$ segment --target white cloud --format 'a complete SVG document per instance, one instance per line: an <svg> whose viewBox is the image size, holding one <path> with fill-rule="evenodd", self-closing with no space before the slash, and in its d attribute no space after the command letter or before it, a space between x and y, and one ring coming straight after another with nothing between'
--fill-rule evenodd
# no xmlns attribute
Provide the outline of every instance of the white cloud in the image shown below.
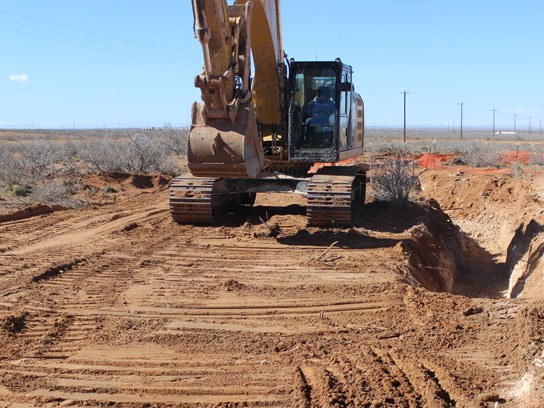
<svg viewBox="0 0 544 408"><path fill-rule="evenodd" d="M29 82L29 78L27 74L14 74L9 76L9 80L12 82L19 83L25 83Z"/></svg>

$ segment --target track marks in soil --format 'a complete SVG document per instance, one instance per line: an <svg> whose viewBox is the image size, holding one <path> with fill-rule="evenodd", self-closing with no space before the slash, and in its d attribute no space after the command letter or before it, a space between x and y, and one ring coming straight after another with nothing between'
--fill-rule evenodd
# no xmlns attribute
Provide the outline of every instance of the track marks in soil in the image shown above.
<svg viewBox="0 0 544 408"><path fill-rule="evenodd" d="M55 266L48 268L44 271L32 277L32 282L38 282L52 278L57 276L64 272L74 269L78 265L86 261L84 259L76 259L67 263Z"/></svg>
<svg viewBox="0 0 544 408"><path fill-rule="evenodd" d="M155 195L141 195L133 197L115 205L107 205L102 207L59 212L11 222L0 223L0 253L25 254L36 250L55 249L61 245L71 246L92 240L100 234L105 234L122 229L131 223L139 220L163 217L168 212L166 194L162 192Z"/></svg>
<svg viewBox="0 0 544 408"><path fill-rule="evenodd" d="M307 373L306 374L300 366L296 368L295 382L297 390L301 393L300 402L302 407L307 408L313 408L312 397L312 387L309 382L307 377L308 369L306 369Z"/></svg>
<svg viewBox="0 0 544 408"><path fill-rule="evenodd" d="M103 346L86 348L63 360L53 359L25 359L10 363L6 370L10 369L19 375L47 379L48 390L18 390L29 392L30 396L46 396L92 402L137 402L168 403L173 404L197 402L216 404L224 401L239 400L275 406L287 406L290 375L286 368L281 367L270 361L248 361L240 353L227 360L209 355L196 353L191 356L182 352L174 353L169 349L153 345L129 344L121 348Z"/></svg>
<svg viewBox="0 0 544 408"><path fill-rule="evenodd" d="M345 407L354 406L352 401L347 397L347 393L343 386L337 377L331 372L330 368L325 368L321 366L298 366L296 372L297 376L298 388L302 395L303 407L319 407L326 406Z"/></svg>
<svg viewBox="0 0 544 408"><path fill-rule="evenodd" d="M60 218L55 213L15 223L0 224L0 232L15 239L8 245L22 253L0 252L0 305L4 308L0 316L26 311L24 327L8 338L0 355L0 400L37 406L45 402L71 400L73 404L106 405L118 404L225 405L320 407L325 406L462 406L479 394L476 387L483 387L476 365L463 341L472 340L469 322L455 332L456 318L475 323L485 314L467 317L462 314L469 301L411 291L399 281L398 268L404 265L404 255L394 246L402 233L375 233L376 239L363 234L338 235L334 230L296 235L305 218L300 214L274 215L285 239L255 239L244 225L207 227L180 226L171 222L161 201L167 202L165 193L143 196L134 201L91 211L68 211ZM474 346L476 351L486 347L488 335L484 333ZM346 240L342 246L330 245L340 238ZM46 275L32 283L32 276ZM66 240L82 231L80 238ZM380 245L367 245L369 240Z"/></svg>

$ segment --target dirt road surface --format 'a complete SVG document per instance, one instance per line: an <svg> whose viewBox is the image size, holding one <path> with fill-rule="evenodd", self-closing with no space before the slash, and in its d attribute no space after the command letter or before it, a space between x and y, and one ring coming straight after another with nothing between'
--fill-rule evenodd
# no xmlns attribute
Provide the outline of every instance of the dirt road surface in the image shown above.
<svg viewBox="0 0 544 408"><path fill-rule="evenodd" d="M262 195L248 216L230 215L211 228L176 224L169 218L167 191L154 185L128 190L113 203L95 208L61 211L0 223L0 407L51 406L148 406L383 407L495 407L542 406L544 358L544 305L541 291L526 297L527 284L517 291L517 298L507 298L510 270L524 259L532 262L534 274L521 273L524 282L542 283L542 269L534 255L538 242L529 251L523 222L540 211L531 191L509 176L470 206L451 200L471 187L478 191L490 180L456 175L450 170L428 171L422 179L425 194L437 200L401 213L370 203L358 227L348 230L306 228L304 200L295 196ZM510 226L500 232L505 221L485 219L490 196L511 187L517 189L511 201L497 198L496 208L502 207ZM525 253L507 248L518 228ZM440 204L464 230L458 230L440 209ZM522 204L528 214L516 216Z"/></svg>

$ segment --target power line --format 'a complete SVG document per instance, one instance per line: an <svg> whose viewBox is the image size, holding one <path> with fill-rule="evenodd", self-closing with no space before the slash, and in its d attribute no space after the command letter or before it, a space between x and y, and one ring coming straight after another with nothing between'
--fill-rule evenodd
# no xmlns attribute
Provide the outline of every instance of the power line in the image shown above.
<svg viewBox="0 0 544 408"><path fill-rule="evenodd" d="M152 49L156 49L168 52L179 52L165 47L160 47L147 43L135 41L113 36L108 34L99 33L87 30L83 30L69 25L55 23L40 19L34 17L21 14L8 10L4 9L0 9L0 12L21 18L41 23L46 25L53 26L72 31L78 32L108 39L129 44L132 44ZM18 24L24 24L22 23L15 23Z"/></svg>
<svg viewBox="0 0 544 408"><path fill-rule="evenodd" d="M68 41L46 36L38 34L30 33L23 31L11 28L0 26L0 29L6 30L33 37L45 39L73 46L85 48L90 49L97 51L107 52L113 54L131 57L134 58L140 58L162 63L166 63L176 65L180 65L182 61L177 62L155 59L157 58L152 58L141 55L137 55L124 52L116 51L104 48Z"/></svg>
<svg viewBox="0 0 544 408"><path fill-rule="evenodd" d="M70 38L78 38L83 40L116 47L121 47L134 50L140 52L149 52L165 56L177 58L186 58L187 56L179 54L168 53L161 51L156 51L147 46L148 49L127 45L120 46L120 45L109 42L102 40L79 36L70 35ZM0 21L6 22L10 24L14 24L28 28L37 29L49 33L62 36L66 36L66 34L58 31L41 28L36 27L31 25L10 20L2 18L0 18Z"/></svg>

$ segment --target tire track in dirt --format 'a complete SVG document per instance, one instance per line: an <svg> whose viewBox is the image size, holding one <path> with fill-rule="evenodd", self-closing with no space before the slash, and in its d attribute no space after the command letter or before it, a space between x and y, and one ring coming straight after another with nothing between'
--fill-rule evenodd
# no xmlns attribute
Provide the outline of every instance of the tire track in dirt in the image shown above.
<svg viewBox="0 0 544 408"><path fill-rule="evenodd" d="M167 208L165 201L157 201L152 194L141 194L124 199L119 203L109 204L102 207L65 211L59 211L20 220L0 223L0 253L14 250L22 246L28 246L34 242L38 242L61 233L84 231L96 226L117 220L141 212L142 206L148 204L151 208L155 207L157 202L162 205L157 206L166 212Z"/></svg>
<svg viewBox="0 0 544 408"><path fill-rule="evenodd" d="M47 221L41 234L33 229L41 225L38 219L2 226L4 233L17 235L28 230L29 240L20 239L1 259L12 272L6 271L0 283L7 291L11 277L25 269L26 283L7 297L13 311L25 300L26 326L16 341L30 346L15 359L6 362L4 374L10 373L12 381L5 382L13 394L2 396L16 401L37 401L49 397L101 402L135 402L178 403L236 401L282 406L291 398L293 371L289 365L261 355L262 351L242 349L254 347L254 334L263 338L263 343L274 344L277 334L291 336L303 332L335 333L338 329L320 323L324 316L365 311L374 312L400 303L402 299L369 299L368 288L388 281L379 275L361 271L312 260L325 249L321 246L296 247L278 243L274 240L235 239L222 227L175 226L162 211L154 209L148 199L122 213L122 218L107 210L105 214L78 215L73 224ZM242 350L232 350L230 359L216 349L209 353L206 346L222 337L239 336ZM361 273L365 276L365 284L353 285ZM366 260L374 269L377 260L369 255ZM131 359L122 353L127 345L132 350ZM324 300L330 294L337 295L337 300ZM24 268L30 257L36 262ZM133 361L135 348L141 354ZM125 228L136 222L139 228ZM12 387L18 377L21 386Z"/></svg>
<svg viewBox="0 0 544 408"><path fill-rule="evenodd" d="M24 348L19 347L16 356L30 358L34 361L68 358L80 349L100 327L100 318L82 315L77 312L101 308L113 305L132 268L138 261L142 248L126 251L126 235L123 231L127 221L142 220L152 224L164 218L165 211L157 211L147 203L141 203L133 209L134 215L126 215L126 208L122 215L129 218L126 222L123 217L107 214L76 223L76 227L85 230L84 236L78 240L65 240L66 233L74 235L74 227L64 231L57 226L51 232L57 234L47 240L53 244L27 247L23 252L4 254L3 261L4 273L0 281L3 288L3 305L7 307L4 313L22 308L26 311L24 329L16 339L19 344L27 344ZM49 251L60 240L63 247L58 251ZM35 379L44 378L43 373L30 375ZM19 375L23 382L29 375L23 372ZM20 234L20 224L11 233ZM21 269L25 278L21 284ZM32 225L37 220L28 220ZM4 226L4 233L10 227ZM27 225L24 230L31 228Z"/></svg>

